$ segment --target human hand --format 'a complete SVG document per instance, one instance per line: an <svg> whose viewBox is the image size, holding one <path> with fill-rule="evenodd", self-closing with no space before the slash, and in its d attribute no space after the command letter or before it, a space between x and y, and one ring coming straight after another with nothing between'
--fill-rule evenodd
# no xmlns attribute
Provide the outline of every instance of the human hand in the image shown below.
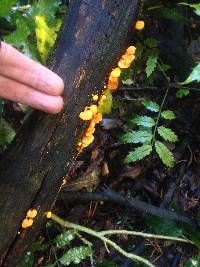
<svg viewBox="0 0 200 267"><path fill-rule="evenodd" d="M61 78L55 73L29 58L28 58L19 52L14 48L4 42L1 42L0 53L0 97L24 104L26 104L34 108L53 114L60 112L63 106L63 100L61 96L64 88L64 84Z"/></svg>

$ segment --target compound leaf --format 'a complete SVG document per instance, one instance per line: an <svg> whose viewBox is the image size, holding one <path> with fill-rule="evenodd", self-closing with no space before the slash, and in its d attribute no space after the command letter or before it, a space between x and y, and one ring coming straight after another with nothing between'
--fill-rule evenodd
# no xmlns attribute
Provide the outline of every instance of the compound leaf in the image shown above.
<svg viewBox="0 0 200 267"><path fill-rule="evenodd" d="M91 247L85 246L81 246L79 247L75 247L71 249L68 250L59 260L60 263L66 266L66 265L70 265L71 263L78 264L83 260L92 255L92 251Z"/></svg>
<svg viewBox="0 0 200 267"><path fill-rule="evenodd" d="M160 106L156 103L152 101L148 100L144 100L142 103L145 107L147 109L153 112L158 112L160 108Z"/></svg>
<svg viewBox="0 0 200 267"><path fill-rule="evenodd" d="M153 127L155 124L155 122L153 118L146 116L137 116L131 120L131 122L137 124L139 126L141 126L149 128Z"/></svg>
<svg viewBox="0 0 200 267"><path fill-rule="evenodd" d="M161 126L157 128L158 133L163 139L167 141L174 142L178 141L178 138L176 134L169 128L162 126Z"/></svg>
<svg viewBox="0 0 200 267"><path fill-rule="evenodd" d="M155 148L157 153L164 164L168 167L173 167L175 163L175 159L172 153L162 142L158 141L156 141L155 144Z"/></svg>
<svg viewBox="0 0 200 267"><path fill-rule="evenodd" d="M161 114L161 117L167 120L172 120L176 118L176 117L173 111L169 110L165 110L167 111L163 111Z"/></svg>
<svg viewBox="0 0 200 267"><path fill-rule="evenodd" d="M126 143L140 143L151 142L152 137L152 133L151 132L143 131L132 131L127 133L123 135L122 134L121 140L125 142Z"/></svg>
<svg viewBox="0 0 200 267"><path fill-rule="evenodd" d="M130 153L126 156L125 160L125 164L126 163L134 162L140 160L144 158L152 152L152 146L150 145L143 145L137 148L133 151L129 152Z"/></svg>

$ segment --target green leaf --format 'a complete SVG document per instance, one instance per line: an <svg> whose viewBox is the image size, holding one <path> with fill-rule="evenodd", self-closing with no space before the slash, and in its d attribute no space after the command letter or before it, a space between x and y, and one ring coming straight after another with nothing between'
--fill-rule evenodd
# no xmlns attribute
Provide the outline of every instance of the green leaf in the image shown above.
<svg viewBox="0 0 200 267"><path fill-rule="evenodd" d="M145 70L148 78L149 77L150 77L153 72L155 69L157 64L158 56L156 55L150 55L147 60L146 64L146 68Z"/></svg>
<svg viewBox="0 0 200 267"><path fill-rule="evenodd" d="M50 22L50 24L54 23L55 19L55 14L58 9L58 8L62 1L60 0L38 0L40 1L35 1L30 11L32 17L35 17L40 16L45 17L45 21L49 24Z"/></svg>
<svg viewBox="0 0 200 267"><path fill-rule="evenodd" d="M54 241L55 242L57 247L60 248L64 246L69 245L71 242L76 236L77 231L73 229L71 229L69 230L64 232L57 236Z"/></svg>
<svg viewBox="0 0 200 267"><path fill-rule="evenodd" d="M196 66L196 67L193 68L192 72L187 79L183 82L180 84L188 84L195 81L200 82L200 64L199 62Z"/></svg>
<svg viewBox="0 0 200 267"><path fill-rule="evenodd" d="M176 117L173 111L169 110L165 110L167 111L163 111L161 114L161 117L167 120L172 120L176 118Z"/></svg>
<svg viewBox="0 0 200 267"><path fill-rule="evenodd" d="M184 235L190 239L195 246L199 249L200 249L200 236L199 229L195 227L191 227L183 225L182 227Z"/></svg>
<svg viewBox="0 0 200 267"><path fill-rule="evenodd" d="M143 145L137 148L133 151L129 152L130 153L126 156L125 160L125 164L126 163L134 162L140 160L144 158L152 152L152 146L150 145Z"/></svg>
<svg viewBox="0 0 200 267"><path fill-rule="evenodd" d="M99 113L105 114L109 114L111 112L112 106L112 94L110 90L106 90L106 92L104 92L104 94L106 97L106 99L104 100L102 105L99 105L98 110Z"/></svg>
<svg viewBox="0 0 200 267"><path fill-rule="evenodd" d="M176 97L178 98L182 98L186 96L190 93L189 89L185 88L183 88L179 89L176 93Z"/></svg>
<svg viewBox="0 0 200 267"><path fill-rule="evenodd" d="M81 247L76 247L68 250L59 260L60 263L64 265L68 265L72 263L77 264L78 264L83 260L92 255L92 251L91 247L83 246L79 246Z"/></svg>
<svg viewBox="0 0 200 267"><path fill-rule="evenodd" d="M33 252L30 252L30 251L26 253L21 263L20 262L20 267L33 267L34 263L34 256Z"/></svg>
<svg viewBox="0 0 200 267"><path fill-rule="evenodd" d="M162 142L158 141L156 141L155 144L155 148L157 153L164 164L168 167L173 167L175 163L175 159L172 153Z"/></svg>
<svg viewBox="0 0 200 267"><path fill-rule="evenodd" d="M166 64L161 64L160 67L162 70L163 71L165 72L172 68L172 67Z"/></svg>
<svg viewBox="0 0 200 267"><path fill-rule="evenodd" d="M131 131L133 132L129 132L123 135L122 134L121 140L125 142L126 143L140 143L151 142L152 137L152 133L151 132L143 131Z"/></svg>
<svg viewBox="0 0 200 267"><path fill-rule="evenodd" d="M11 142L14 136L15 136L15 132L10 125L5 119L1 118L0 121L0 146L4 147Z"/></svg>
<svg viewBox="0 0 200 267"><path fill-rule="evenodd" d="M157 128L158 133L163 139L167 141L174 142L178 141L178 138L176 134L169 128L162 126L161 126Z"/></svg>
<svg viewBox="0 0 200 267"><path fill-rule="evenodd" d="M19 0L0 0L0 16L4 16L10 13L12 6Z"/></svg>
<svg viewBox="0 0 200 267"><path fill-rule="evenodd" d="M200 267L200 254L197 255L189 259L184 265L184 267Z"/></svg>
<svg viewBox="0 0 200 267"><path fill-rule="evenodd" d="M127 80L122 80L122 84L127 85L131 85L135 82L131 79L125 79Z"/></svg>
<svg viewBox="0 0 200 267"><path fill-rule="evenodd" d="M200 3L196 4L181 3L180 3L178 4L183 5L185 5L190 6L190 7L195 9L195 11L194 11L199 17L200 15Z"/></svg>
<svg viewBox="0 0 200 267"><path fill-rule="evenodd" d="M137 124L139 126L141 126L149 128L153 127L155 124L155 122L153 118L146 116L137 116L131 120L131 122Z"/></svg>
<svg viewBox="0 0 200 267"><path fill-rule="evenodd" d="M18 48L20 48L26 44L27 39L31 32L31 30L27 23L27 21L26 17L20 16L16 19L16 30L10 34L4 37L5 41L10 44Z"/></svg>
<svg viewBox="0 0 200 267"><path fill-rule="evenodd" d="M158 46L160 42L158 40L151 38L147 38L144 42L146 46L148 46L150 48L154 48L158 47Z"/></svg>
<svg viewBox="0 0 200 267"><path fill-rule="evenodd" d="M153 112L158 112L160 108L160 106L156 103L152 101L148 100L144 100L142 103L145 107L147 109Z"/></svg>

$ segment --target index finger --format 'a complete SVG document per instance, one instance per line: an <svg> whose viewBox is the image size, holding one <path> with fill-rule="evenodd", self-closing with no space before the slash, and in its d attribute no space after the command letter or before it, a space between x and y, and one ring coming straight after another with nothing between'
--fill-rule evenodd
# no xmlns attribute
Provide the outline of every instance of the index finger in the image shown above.
<svg viewBox="0 0 200 267"><path fill-rule="evenodd" d="M50 95L60 95L64 88L64 84L62 79L56 74L50 70L46 68L40 64L25 56L17 50L4 42L1 42L0 55L0 74L7 77L17 81L35 89Z"/></svg>

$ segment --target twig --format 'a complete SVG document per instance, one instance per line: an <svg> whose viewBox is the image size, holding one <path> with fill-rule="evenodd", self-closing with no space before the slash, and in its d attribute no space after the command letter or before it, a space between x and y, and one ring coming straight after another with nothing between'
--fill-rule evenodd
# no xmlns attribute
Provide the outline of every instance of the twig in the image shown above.
<svg viewBox="0 0 200 267"><path fill-rule="evenodd" d="M95 231L87 227L72 223L64 220L55 215L56 214L51 213L51 219L59 224L63 227L74 229L79 230L77 231L83 232L90 235L95 237L99 239L104 242L104 243L109 245L116 249L119 253L128 258L132 259L133 261L137 261L143 263L148 266L151 267L156 267L147 260L137 255L129 253L124 250L118 245L113 241L105 237L98 232Z"/></svg>
<svg viewBox="0 0 200 267"><path fill-rule="evenodd" d="M153 238L157 239L170 240L180 242L189 243L194 244L191 241L183 238L174 237L170 236L159 235L146 233L144 232L131 231L125 230L106 230L108 231L103 231L99 232L101 235L106 236L104 235L109 235L122 234L126 235L141 236L145 238Z"/></svg>
<svg viewBox="0 0 200 267"><path fill-rule="evenodd" d="M99 200L106 201L112 201L121 205L128 206L131 208L136 209L141 211L145 214L151 214L161 218L168 219L183 223L189 225L195 225L190 219L186 217L166 209L160 208L145 202L132 198L128 198L108 188L103 190L104 191L100 193L80 192L74 192L64 191L60 194L62 199L67 199L72 200L70 199L92 200L101 201Z"/></svg>

